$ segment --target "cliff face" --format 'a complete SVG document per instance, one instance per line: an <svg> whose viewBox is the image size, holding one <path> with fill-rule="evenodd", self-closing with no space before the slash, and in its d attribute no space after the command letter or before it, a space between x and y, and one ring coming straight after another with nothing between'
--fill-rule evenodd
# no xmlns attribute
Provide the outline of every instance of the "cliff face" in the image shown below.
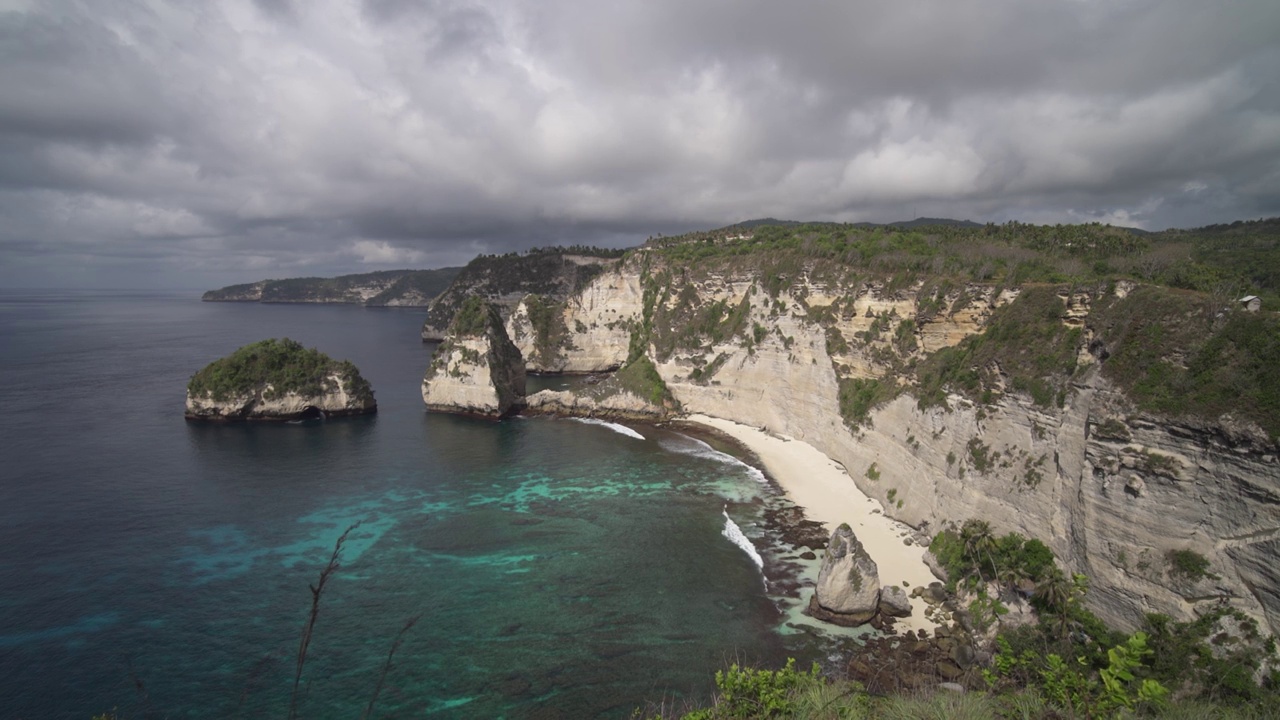
<svg viewBox="0 0 1280 720"><path fill-rule="evenodd" d="M626 354L621 335L640 337L663 383L682 410L734 420L807 441L846 467L861 490L882 501L888 514L931 532L947 522L983 517L1001 532L1015 531L1045 540L1071 570L1091 576L1090 605L1103 619L1132 629L1147 611L1188 619L1198 607L1226 601L1280 630L1280 572L1272 560L1280 548L1280 466L1275 441L1248 423L1177 421L1141 413L1100 371L1094 308L1130 291L1123 282L1105 296L1037 289L1019 303L1019 293L975 285L933 292L917 283L892 289L875 282L843 287L802 276L772 295L757 272L715 272L681 278L678 269L650 267L641 255L599 277L564 306L569 336L559 368L599 368ZM1007 313L1001 333L1032 326L1042 335L1007 341L1009 356L986 360L982 348L967 350L1002 390L983 403L934 389L928 404L895 389L907 372L925 375L926 356L991 328L1004 307L1037 317L1038 326ZM1017 363L1065 363L1072 369L1062 380L1020 386ZM1184 572L1173 553L1190 551L1209 560L1208 575Z"/></svg>
<svg viewBox="0 0 1280 720"><path fill-rule="evenodd" d="M561 302L582 288L590 279L615 262L610 251L596 251L607 255L578 253L556 249L547 249L522 255L480 256L467 265L444 292L432 301L422 331L423 341L442 340L453 317L468 297L478 296L495 305L503 319L509 316L523 298L531 294L542 296L551 302Z"/></svg>
<svg viewBox="0 0 1280 720"><path fill-rule="evenodd" d="M605 272L588 283L585 288L560 302L551 301L541 296L527 296L519 302L507 322L507 331L526 359L528 369L533 372L574 373L591 373L614 370L626 363L634 322L641 317L643 310L643 291L638 273Z"/></svg>
<svg viewBox="0 0 1280 720"><path fill-rule="evenodd" d="M523 400L525 393L525 374L524 361L519 351L507 336L496 308L474 296L463 304L425 374L422 386L423 399L428 409L497 418L504 416Z"/></svg>
<svg viewBox="0 0 1280 720"><path fill-rule="evenodd" d="M244 421L267 420L283 421L315 417L338 417L376 413L376 403L370 394L350 392L350 383L340 375L334 374L327 378L328 391L317 394L304 394L295 392L277 393L272 385L266 384L248 392L238 393L219 400L209 396L193 396L189 391L186 400L186 418L194 420L223 421Z"/></svg>

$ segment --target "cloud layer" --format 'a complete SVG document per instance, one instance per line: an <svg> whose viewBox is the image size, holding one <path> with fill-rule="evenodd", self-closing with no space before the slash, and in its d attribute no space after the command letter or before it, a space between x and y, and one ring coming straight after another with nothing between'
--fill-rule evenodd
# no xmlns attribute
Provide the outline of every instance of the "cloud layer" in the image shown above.
<svg viewBox="0 0 1280 720"><path fill-rule="evenodd" d="M494 0L229 0L213 3L148 0L0 0L0 282L8 284L207 286L273 277L463 263L475 254L565 242L627 245L655 233L716 226L754 217L889 221L923 215L1044 222L1107 221L1156 229L1280 214L1280 4L1270 0L1043 0L963 0L790 4L759 0L659 0L502 2Z"/></svg>

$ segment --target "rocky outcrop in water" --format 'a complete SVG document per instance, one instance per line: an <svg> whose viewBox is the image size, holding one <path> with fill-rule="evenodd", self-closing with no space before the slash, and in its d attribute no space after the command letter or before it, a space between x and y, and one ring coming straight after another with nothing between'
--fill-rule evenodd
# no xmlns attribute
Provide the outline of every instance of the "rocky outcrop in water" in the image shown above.
<svg viewBox="0 0 1280 720"><path fill-rule="evenodd" d="M225 421L267 420L284 421L311 418L348 416L375 413L377 408L372 389L353 364L334 360L314 349L307 349L295 341L271 339L244 346L228 356L210 364L194 375L188 385L185 415L189 420Z"/></svg>
<svg viewBox="0 0 1280 720"><path fill-rule="evenodd" d="M832 534L827 546L809 611L814 617L840 625L855 626L868 622L878 613L880 601L880 585L877 565L869 556L849 525L841 524Z"/></svg>
<svg viewBox="0 0 1280 720"><path fill-rule="evenodd" d="M497 309L491 304L474 295L465 301L454 318L443 341L436 351L422 382L422 397L429 410L467 414L495 418L506 416L524 400L526 375L523 357L507 336Z"/></svg>

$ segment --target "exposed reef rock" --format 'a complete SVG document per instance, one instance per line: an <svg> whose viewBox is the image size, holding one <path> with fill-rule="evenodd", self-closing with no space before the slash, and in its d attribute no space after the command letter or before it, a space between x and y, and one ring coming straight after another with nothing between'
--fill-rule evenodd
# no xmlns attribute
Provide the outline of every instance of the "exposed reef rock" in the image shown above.
<svg viewBox="0 0 1280 720"><path fill-rule="evenodd" d="M846 626L856 626L868 622L877 614L880 604L880 585L877 565L870 557L848 524L841 524L832 534L825 552L814 595L809 606L809 613L818 619Z"/></svg>
<svg viewBox="0 0 1280 720"><path fill-rule="evenodd" d="M660 405L656 405L632 393L625 391L595 396L565 391L544 390L526 397L524 412L528 414L559 415L578 417L592 417L614 419L649 421L665 420L671 416L670 411Z"/></svg>
<svg viewBox="0 0 1280 720"><path fill-rule="evenodd" d="M524 362L520 352L507 336L497 309L491 304L474 295L464 302L450 325L445 339L436 351L422 383L422 397L429 410L467 414L499 419L509 413L524 400L526 376Z"/></svg>
<svg viewBox="0 0 1280 720"><path fill-rule="evenodd" d="M282 340L265 340L242 347L227 357L213 362L194 375L188 385L185 416L190 420L225 421L266 420L284 421L309 418L350 416L375 413L377 408L372 389L353 364L334 360L314 349L306 349L300 344L287 338Z"/></svg>

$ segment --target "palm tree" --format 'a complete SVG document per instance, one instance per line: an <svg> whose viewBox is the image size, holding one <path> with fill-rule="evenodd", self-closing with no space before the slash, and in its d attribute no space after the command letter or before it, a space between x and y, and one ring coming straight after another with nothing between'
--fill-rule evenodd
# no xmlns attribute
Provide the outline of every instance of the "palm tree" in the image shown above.
<svg viewBox="0 0 1280 720"><path fill-rule="evenodd" d="M1069 578L1055 566L1037 586L1036 595L1043 607L1058 617L1061 637L1065 643L1070 619L1070 609L1088 591L1088 577L1081 574L1074 574Z"/></svg>
<svg viewBox="0 0 1280 720"><path fill-rule="evenodd" d="M1035 597L1044 608L1050 612L1057 614L1065 615L1068 604L1071 598L1072 584L1061 571L1055 567L1047 572L1041 582L1036 585Z"/></svg>
<svg viewBox="0 0 1280 720"><path fill-rule="evenodd" d="M965 556L971 559L981 579L982 573L981 554L986 553L993 576L999 574L991 553L997 544L989 523L981 520L971 519L964 523L961 530L961 537L965 546Z"/></svg>
<svg viewBox="0 0 1280 720"><path fill-rule="evenodd" d="M999 581L1004 585L1006 591L1012 596L1016 596L1018 591L1018 583L1024 578L1026 574L1021 568L1016 565L1012 565L1002 569L998 576Z"/></svg>

